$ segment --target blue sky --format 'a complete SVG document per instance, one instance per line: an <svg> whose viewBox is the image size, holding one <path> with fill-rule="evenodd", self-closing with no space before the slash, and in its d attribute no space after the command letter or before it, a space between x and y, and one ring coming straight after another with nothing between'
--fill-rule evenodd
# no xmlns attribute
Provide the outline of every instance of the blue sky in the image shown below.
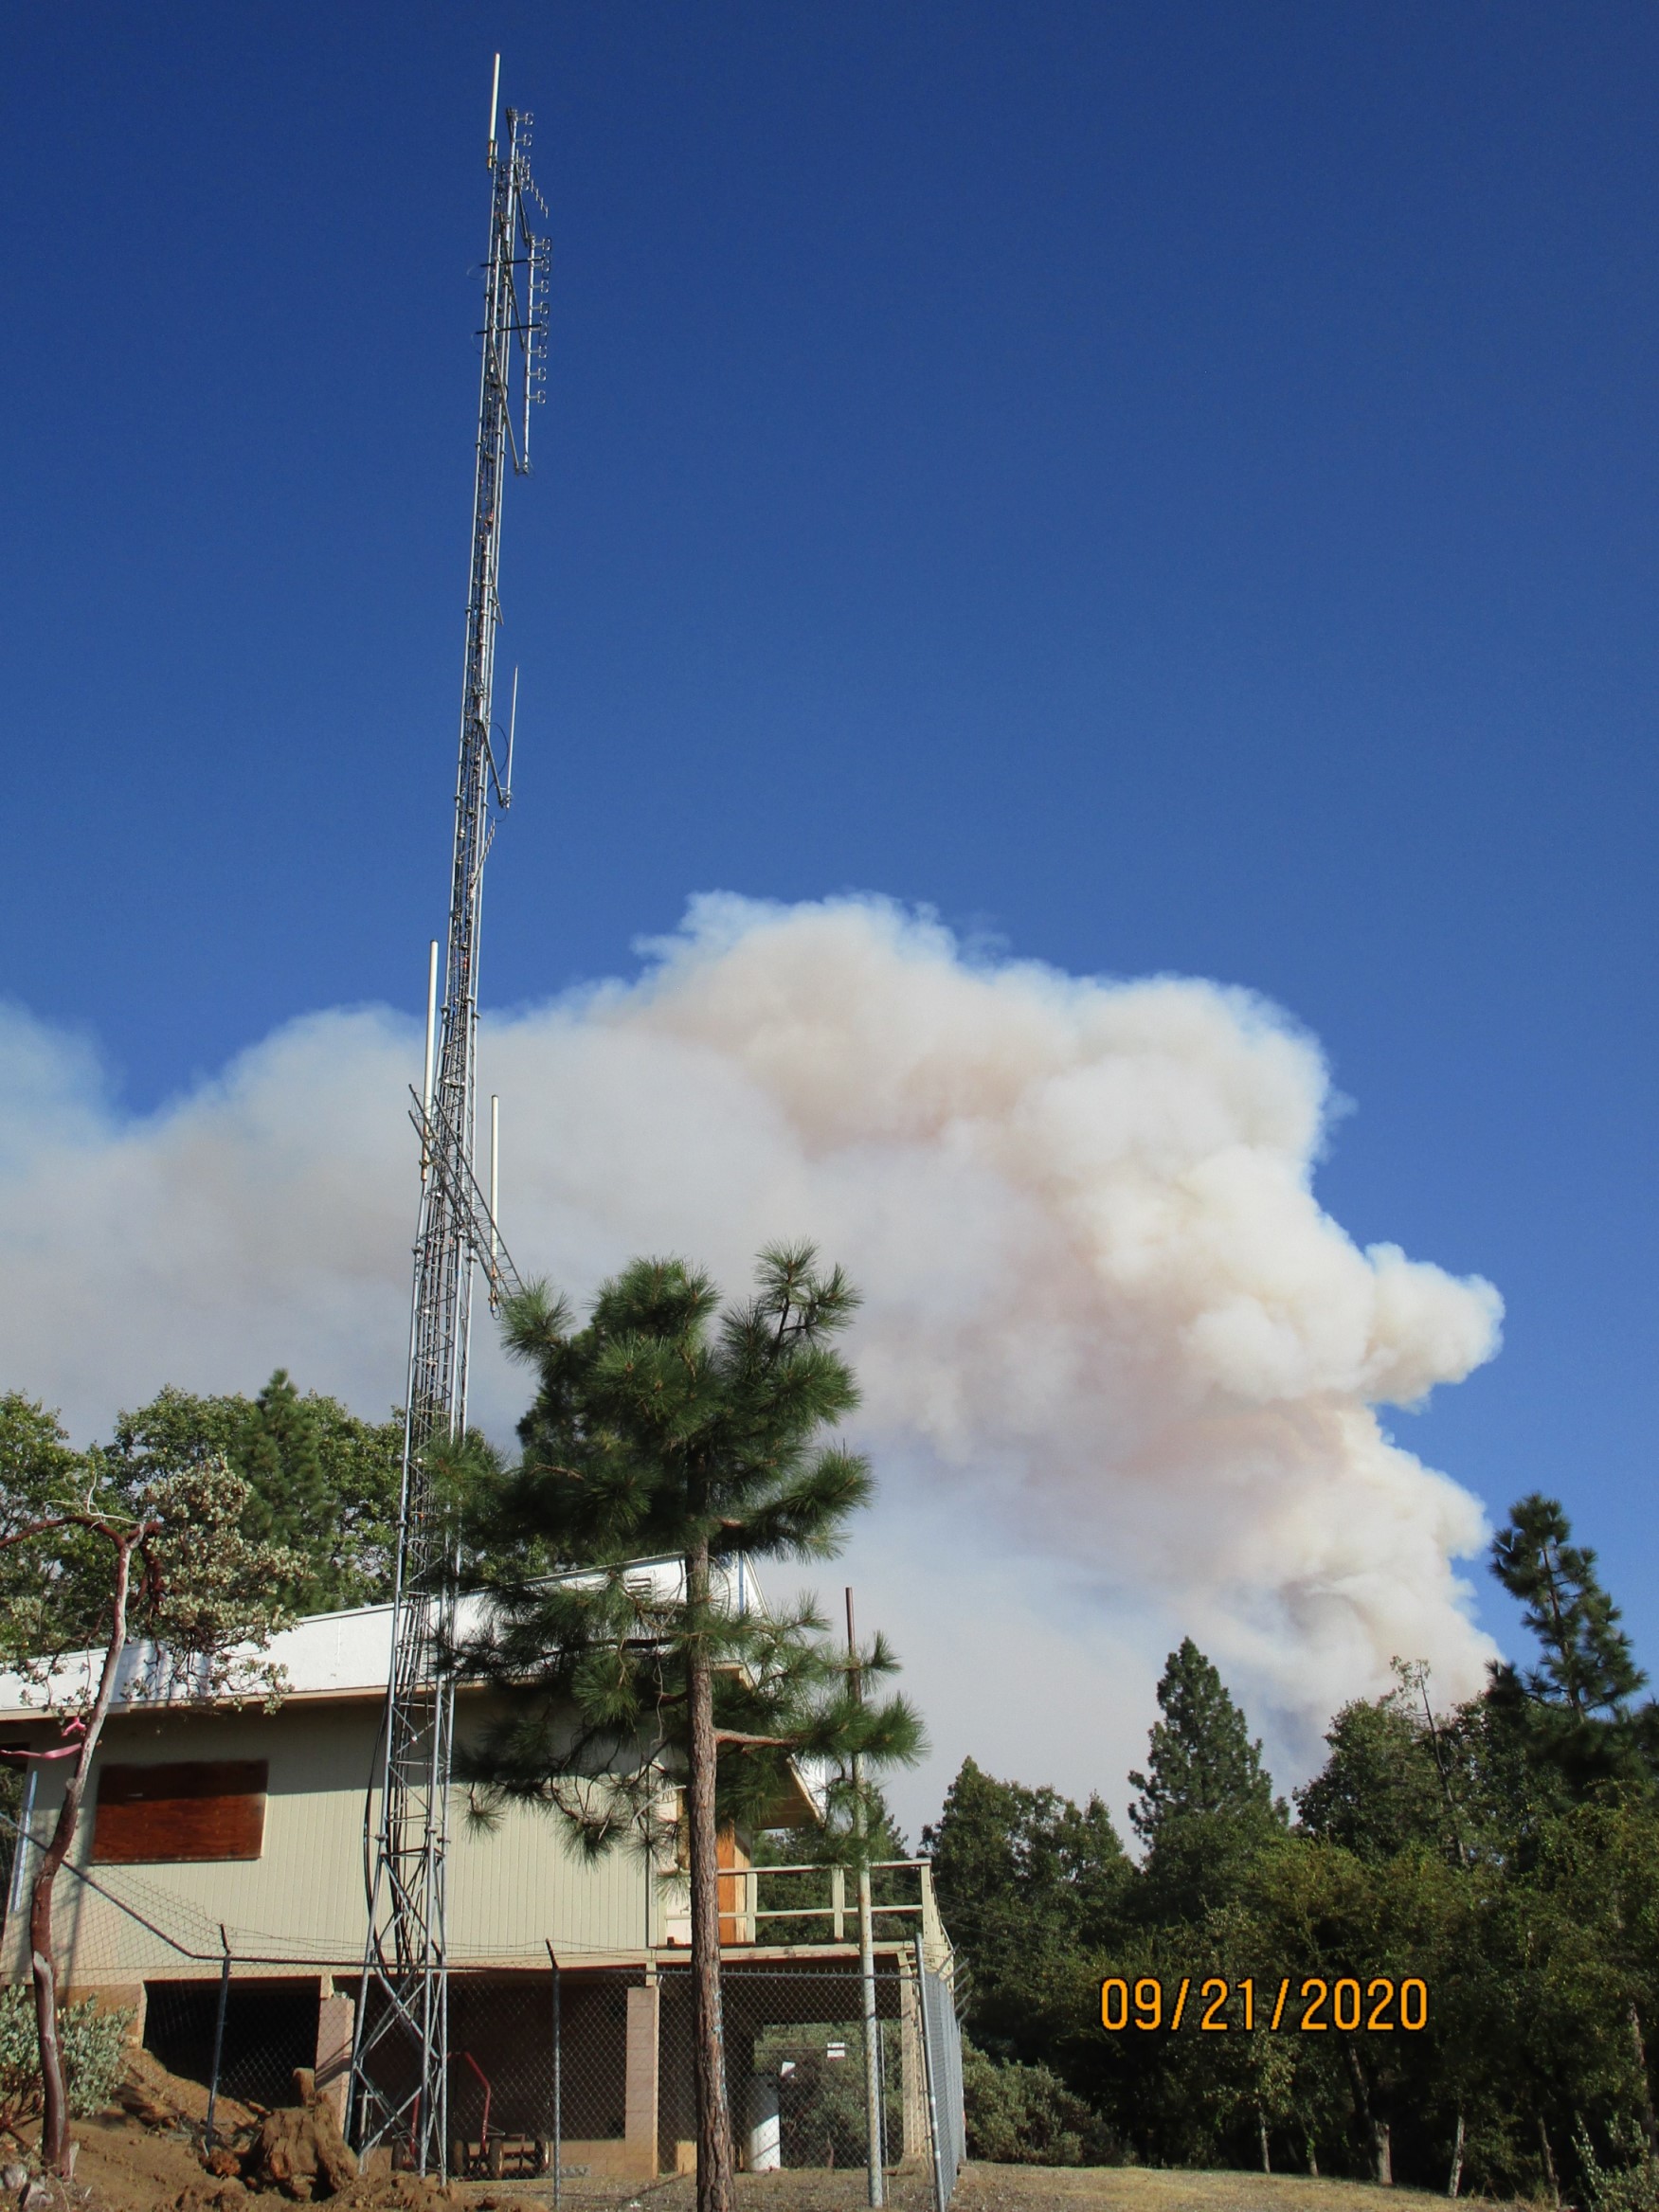
<svg viewBox="0 0 1659 2212"><path fill-rule="evenodd" d="M13 828L0 882L0 991L99 1042L132 1108L151 1107L304 1009L382 998L414 1007L444 890L467 529L490 55L503 49L505 95L532 108L556 256L550 400L506 524L503 655L524 664L517 805L491 868L485 997L506 1004L618 971L703 888L794 900L852 888L889 892L1073 972L1210 975L1266 992L1318 1034L1349 1098L1319 1190L1350 1232L1493 1279L1509 1307L1503 1356L1398 1432L1501 1510L1534 1485L1560 1493L1659 1665L1650 1483L1655 1318L1653 886L1659 178L1651 126L1659 18L1639 7L1218 6L727 5L12 9L6 24L1 631Z"/></svg>

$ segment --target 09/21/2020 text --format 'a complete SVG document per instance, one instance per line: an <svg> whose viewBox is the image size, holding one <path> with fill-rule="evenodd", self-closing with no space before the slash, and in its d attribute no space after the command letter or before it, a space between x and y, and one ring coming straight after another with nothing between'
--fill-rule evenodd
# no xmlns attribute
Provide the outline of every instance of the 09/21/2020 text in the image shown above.
<svg viewBox="0 0 1659 2212"><path fill-rule="evenodd" d="M1277 1982L1185 1977L1166 1983L1148 1975L1135 1980L1108 1976L1100 1987L1101 2025L1108 2031L1178 2032L1185 2024L1202 2031L1372 2032L1420 2032L1428 2023L1427 1985L1419 1978L1307 1977L1294 1991L1289 1976Z"/></svg>

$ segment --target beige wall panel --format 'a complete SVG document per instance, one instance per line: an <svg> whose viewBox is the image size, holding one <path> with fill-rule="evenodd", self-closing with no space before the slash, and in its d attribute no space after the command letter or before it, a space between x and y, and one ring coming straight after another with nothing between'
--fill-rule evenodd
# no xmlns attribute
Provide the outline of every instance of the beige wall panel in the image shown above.
<svg viewBox="0 0 1659 2212"><path fill-rule="evenodd" d="M61 1966L77 1985L214 1973L222 1922L239 1957L262 1952L323 1963L357 1961L364 1933L363 1829L365 1789L375 1753L379 1708L356 1701L228 1713L167 1712L117 1717L109 1722L99 1754L115 1763L260 1757L269 1764L263 1850L259 1861L99 1866L92 1870L99 1883L164 1932L154 1935L68 1876L58 1884L56 1915ZM464 1789L452 1800L448 1938L452 1961L544 1957L547 1940L568 1965L597 1953L635 1952L663 1938L668 1901L634 1854L622 1848L592 1866L567 1846L557 1820L532 1810L511 1808L492 1831L470 1829ZM9 1920L4 1950L4 1977L18 1980L27 1972L26 1911ZM43 1767L31 1832L44 1841L61 1802L62 1780ZM85 1867L92 1830L90 1812L83 1820L71 1863Z"/></svg>
<svg viewBox="0 0 1659 2212"><path fill-rule="evenodd" d="M457 1790L452 1807L449 1903L449 1951L456 1963L493 1952L542 1956L550 1940L562 1963L578 1964L584 1955L633 1951L661 1940L662 1908L656 1896L647 1900L647 1877L640 1859L622 1846L595 1863L584 1861L567 1842L559 1818L532 1808L509 1808L492 1831L469 1827L467 1791ZM464 1735L467 1718L463 1710L459 1730Z"/></svg>
<svg viewBox="0 0 1659 2212"><path fill-rule="evenodd" d="M106 1728L88 1795L94 1799L100 1764L259 1757L269 1764L263 1850L257 1861L145 1863L90 1868L99 1885L154 1924L153 1934L69 1877L58 1884L56 1919L60 1953L75 1982L102 1980L115 1968L133 1968L154 1979L211 1970L223 1922L237 1954L268 1951L349 1960L360 1953L363 1927L361 1841L365 1781L372 1753L376 1715L360 1705L230 1713L171 1713L115 1717ZM38 1840L47 1836L61 1802L62 1783L48 1769L43 1774L31 1829ZM86 1868L92 1831L89 1805L70 1862ZM22 1951L23 1929L8 1927L8 1954ZM163 1938L171 1936L183 1951L210 1954L200 1968Z"/></svg>

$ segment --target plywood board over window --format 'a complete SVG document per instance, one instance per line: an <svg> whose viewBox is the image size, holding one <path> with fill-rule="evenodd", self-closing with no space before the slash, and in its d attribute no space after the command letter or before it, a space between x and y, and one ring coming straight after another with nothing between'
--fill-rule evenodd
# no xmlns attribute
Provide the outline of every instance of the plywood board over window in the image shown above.
<svg viewBox="0 0 1659 2212"><path fill-rule="evenodd" d="M268 1763L261 1761L195 1761L168 1764L103 1766L99 1774L91 1854L94 1863L257 1860L261 1854Z"/></svg>

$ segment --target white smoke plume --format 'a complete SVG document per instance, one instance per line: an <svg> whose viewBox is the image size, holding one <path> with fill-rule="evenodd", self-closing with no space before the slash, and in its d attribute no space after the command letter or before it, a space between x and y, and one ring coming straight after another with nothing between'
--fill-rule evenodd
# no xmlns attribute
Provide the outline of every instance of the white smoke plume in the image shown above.
<svg viewBox="0 0 1659 2212"><path fill-rule="evenodd" d="M866 1295L853 1347L865 1394L855 1435L875 1461L884 1499L854 1551L862 1605L899 1643L938 1746L933 1789L967 1750L994 1770L1109 1792L1140 1747L1162 1651L1191 1631L1249 1699L1284 1757L1303 1761L1335 1703L1383 1685L1393 1654L1428 1659L1444 1698L1473 1689L1488 1654L1453 1564L1482 1540L1478 1502L1388 1438L1373 1411L1462 1378L1497 1347L1498 1294L1383 1245L1361 1251L1316 1202L1311 1181L1332 1100L1318 1047L1259 998L1198 980L1099 981L969 953L940 925L873 898L778 908L721 895L695 900L678 935L651 946L644 975L485 1022L482 1081L503 1096L503 1224L518 1264L582 1297L632 1251L682 1251L740 1291L760 1244L802 1235L846 1265ZM412 1022L374 1009L299 1020L239 1058L221 1079L140 1121L116 1115L89 1051L13 1011L0 1029L0 1382L46 1397L85 1436L170 1379L198 1389L254 1388L275 1363L372 1412L400 1389L414 1187L405 1089L420 1051ZM479 1359L475 1413L505 1435L525 1386L490 1350Z"/></svg>

